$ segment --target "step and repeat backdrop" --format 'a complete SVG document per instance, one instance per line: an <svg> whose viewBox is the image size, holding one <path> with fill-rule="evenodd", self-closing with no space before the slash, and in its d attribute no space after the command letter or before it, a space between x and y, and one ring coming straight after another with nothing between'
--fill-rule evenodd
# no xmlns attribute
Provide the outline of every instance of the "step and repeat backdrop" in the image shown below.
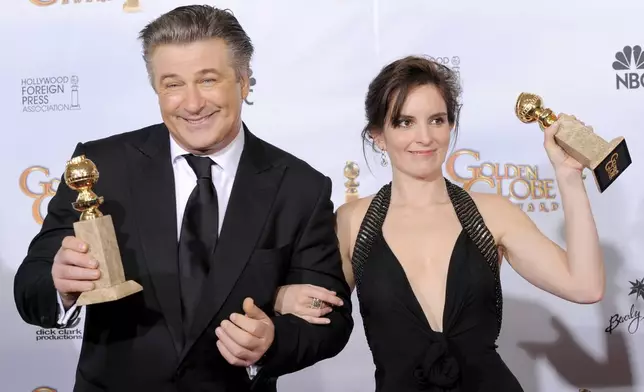
<svg viewBox="0 0 644 392"><path fill-rule="evenodd" d="M527 391L644 391L644 302L644 186L641 181L644 140L640 110L644 101L644 28L633 16L643 14L642 1L542 1L538 4L497 0L427 1L421 0L299 1L232 1L206 2L233 10L258 49L252 63L252 91L243 108L243 120L256 135L301 157L334 179L333 202L339 207L353 191L366 197L390 180L390 168L379 166L379 156L367 149L364 155L360 135L364 122L363 103L368 84L384 64L409 53L430 56L459 72L464 90L460 137L444 167L447 178L474 191L494 192L513 198L551 239L564 246L562 206L554 174L542 146L543 136L537 124L522 124L514 114L514 103L522 91L540 94L546 107L578 116L606 140L625 136L634 162L605 193L599 193L589 172L586 182L605 254L608 288L603 302L592 305L574 305L535 289L504 263L502 274L505 299L504 324L498 350ZM150 20L187 1L158 0L14 0L0 5L0 34L2 46L0 106L3 126L0 162L0 302L0 390L14 392L71 391L83 333L83 314L74 327L64 330L42 329L22 323L13 301L13 277L45 215L48 202L56 191L66 162L77 143L136 129L161 121L155 95L149 86L136 33ZM343 392L373 391L374 370L354 296L356 328L348 345L339 356L279 380L280 391Z"/></svg>

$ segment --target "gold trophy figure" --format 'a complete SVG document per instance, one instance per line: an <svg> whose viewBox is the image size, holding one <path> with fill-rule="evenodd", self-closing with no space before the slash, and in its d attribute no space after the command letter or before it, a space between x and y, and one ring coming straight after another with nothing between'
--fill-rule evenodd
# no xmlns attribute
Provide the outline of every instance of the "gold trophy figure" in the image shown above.
<svg viewBox="0 0 644 392"><path fill-rule="evenodd" d="M138 283L131 280L125 281L124 271L112 219L110 215L103 215L98 208L104 201L103 197L97 196L91 189L99 179L99 173L94 163L83 155L72 158L67 162L64 177L65 182L70 188L80 193L77 198L72 204L73 208L81 213L79 221L74 223L75 236L88 244L90 256L98 261L98 268L101 274L99 279L95 283L94 290L81 293L76 303L80 306L114 301L138 292L144 288Z"/></svg>
<svg viewBox="0 0 644 392"><path fill-rule="evenodd" d="M124 12L136 12L140 11L140 1L138 0L126 0L124 4L123 3L123 8Z"/></svg>
<svg viewBox="0 0 644 392"><path fill-rule="evenodd" d="M353 161L347 161L344 168L344 175L347 180L344 184L345 186L345 203L355 200L359 198L358 188L360 183L356 181L360 173L359 167L357 163Z"/></svg>
<svg viewBox="0 0 644 392"><path fill-rule="evenodd" d="M554 137L557 144L569 155L585 167L592 170L597 187L600 193L604 192L632 162L624 137L618 137L608 142L593 132L590 127L578 125L580 126L561 126ZM537 122L543 130L553 124L558 119L551 109L544 108L541 97L530 93L520 93L515 106L515 115L524 123L530 123Z"/></svg>

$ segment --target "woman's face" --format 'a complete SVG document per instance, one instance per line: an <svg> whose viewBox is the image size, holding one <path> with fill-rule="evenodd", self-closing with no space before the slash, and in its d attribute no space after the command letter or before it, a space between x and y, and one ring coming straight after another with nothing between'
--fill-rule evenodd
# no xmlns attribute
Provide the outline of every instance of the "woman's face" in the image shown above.
<svg viewBox="0 0 644 392"><path fill-rule="evenodd" d="M451 132L453 125L448 123L448 118L446 104L439 90L433 85L423 85L415 88L410 91L402 107L400 117L391 122L388 115L384 129L379 132L372 132L375 143L382 150L386 151L391 161L392 169L418 179L427 179L435 177L442 172L442 165L446 158L450 142Z"/></svg>

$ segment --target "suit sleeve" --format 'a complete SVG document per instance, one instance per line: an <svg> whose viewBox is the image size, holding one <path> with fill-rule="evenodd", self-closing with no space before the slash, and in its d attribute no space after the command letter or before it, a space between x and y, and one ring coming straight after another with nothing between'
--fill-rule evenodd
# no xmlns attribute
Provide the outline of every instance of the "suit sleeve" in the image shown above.
<svg viewBox="0 0 644 392"><path fill-rule="evenodd" d="M51 273L54 257L58 251L65 236L74 236L73 223L78 220L79 214L72 207L71 203L75 201L77 194L67 186L61 175L61 181L55 194L49 202L46 216L40 231L30 243L26 256L17 270L14 280L14 298L17 309L21 317L26 323L46 328L62 327L58 323L59 315L57 294ZM79 142L72 156L77 156L84 153L83 145ZM71 322L75 317L72 312Z"/></svg>
<svg viewBox="0 0 644 392"><path fill-rule="evenodd" d="M277 316L272 318L275 328L275 339L261 363L261 368L258 377L267 376L271 378L294 372L312 365L322 360L336 356L346 346L353 328L353 320L351 314L350 290L343 275L342 266L335 229L335 217L331 197L331 180L325 176L324 185L306 226L295 248L289 272L283 285L294 284L310 284L320 286L336 292L345 305L336 308L326 316L331 320L328 325L315 325L291 314Z"/></svg>

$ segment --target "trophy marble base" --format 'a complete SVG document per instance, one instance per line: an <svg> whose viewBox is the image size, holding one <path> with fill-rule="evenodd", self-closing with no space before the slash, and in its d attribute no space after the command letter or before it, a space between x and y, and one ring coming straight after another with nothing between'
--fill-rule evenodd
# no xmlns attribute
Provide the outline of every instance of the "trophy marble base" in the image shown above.
<svg viewBox="0 0 644 392"><path fill-rule="evenodd" d="M596 185L600 193L604 192L632 162L624 137L618 137L608 142L593 132L589 127L583 126L573 126L571 127L561 127L554 137L558 145L569 155L576 160L586 168L592 170Z"/></svg>
<svg viewBox="0 0 644 392"><path fill-rule="evenodd" d="M142 291L142 286L135 281L129 280L111 287L97 289L87 292L83 292L76 301L76 305L81 306L101 303L113 301L126 297L137 292Z"/></svg>
<svg viewBox="0 0 644 392"><path fill-rule="evenodd" d="M91 291L82 293L75 304L81 306L114 301L144 290L140 284L131 280L125 281L123 266L111 216L106 215L92 219L79 221L74 223L75 236L88 244L90 256L99 262L100 277L95 283L95 289Z"/></svg>
<svg viewBox="0 0 644 392"><path fill-rule="evenodd" d="M632 160L625 141L624 137L618 137L609 142L604 154L601 155L599 159L591 164L591 166L597 187L600 193L604 192L624 171L632 162Z"/></svg>

